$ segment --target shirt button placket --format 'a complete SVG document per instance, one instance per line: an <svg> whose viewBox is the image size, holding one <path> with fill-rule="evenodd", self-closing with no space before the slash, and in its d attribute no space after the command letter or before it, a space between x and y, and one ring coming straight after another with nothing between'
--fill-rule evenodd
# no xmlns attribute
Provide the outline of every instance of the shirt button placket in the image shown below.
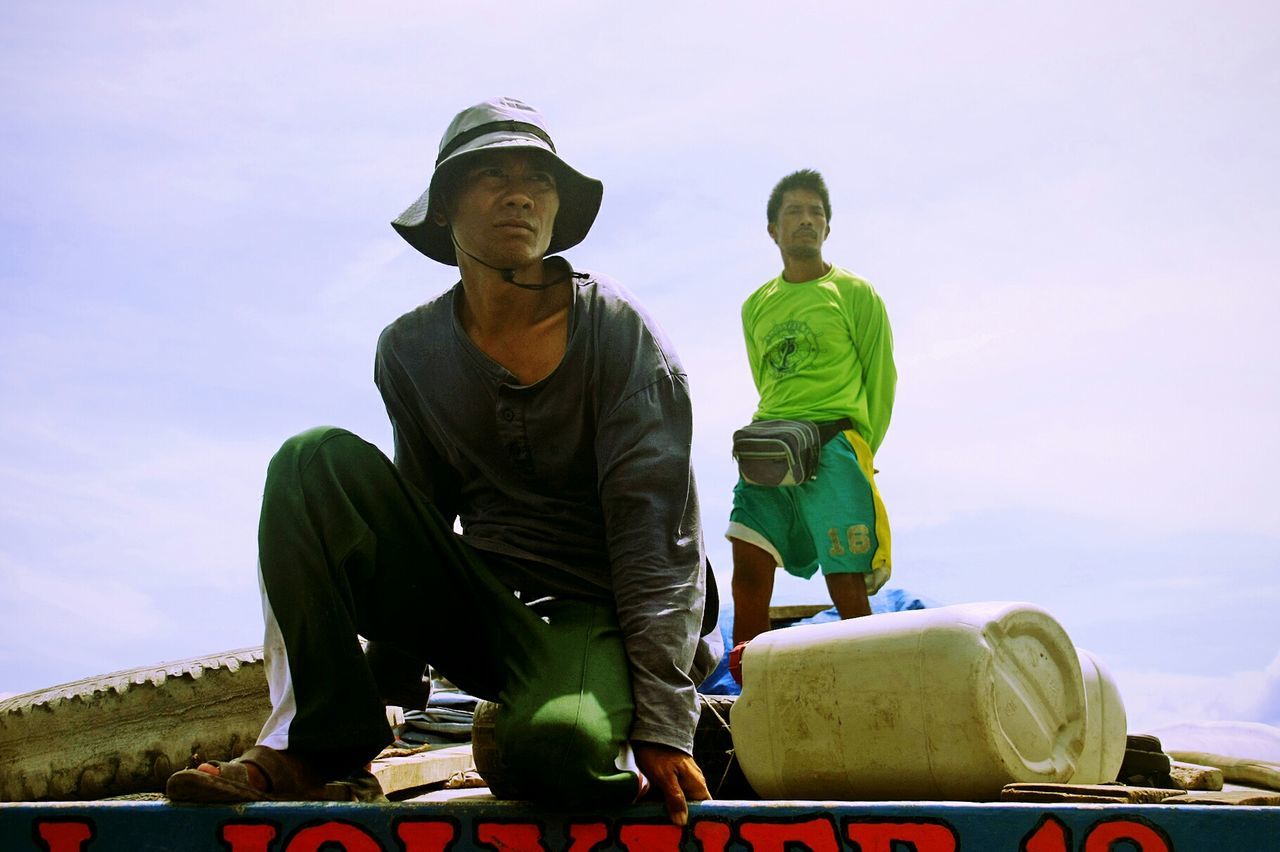
<svg viewBox="0 0 1280 852"><path fill-rule="evenodd" d="M497 410L498 421L497 425L499 434L511 460L518 470L527 475L531 472L531 456L525 436L523 411L516 402L500 393Z"/></svg>

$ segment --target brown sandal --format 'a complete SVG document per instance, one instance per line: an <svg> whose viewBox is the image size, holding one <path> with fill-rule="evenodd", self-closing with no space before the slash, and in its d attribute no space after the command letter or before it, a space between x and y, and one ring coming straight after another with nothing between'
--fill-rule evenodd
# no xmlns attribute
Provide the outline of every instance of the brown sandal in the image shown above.
<svg viewBox="0 0 1280 852"><path fill-rule="evenodd" d="M234 803L256 801L351 801L370 802L387 801L376 778L370 772L361 772L349 778L318 785L311 784L301 770L297 760L284 757L280 751L264 746L253 746L240 757L231 761L208 761L221 772L217 775L194 769L181 770L169 777L165 792L171 801L195 803ZM247 767L250 763L255 766L267 781L270 789L262 790L252 785Z"/></svg>

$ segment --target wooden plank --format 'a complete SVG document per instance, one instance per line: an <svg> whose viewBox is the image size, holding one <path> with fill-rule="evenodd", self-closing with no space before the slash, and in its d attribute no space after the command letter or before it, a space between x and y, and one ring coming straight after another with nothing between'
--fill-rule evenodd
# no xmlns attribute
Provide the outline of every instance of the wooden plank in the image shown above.
<svg viewBox="0 0 1280 852"><path fill-rule="evenodd" d="M827 603L821 604L805 604L769 606L769 618L771 623L787 622L794 621L809 617L830 608L833 604Z"/></svg>
<svg viewBox="0 0 1280 852"><path fill-rule="evenodd" d="M1184 790L1109 784L1012 783L1004 786L1001 793L1001 801L1012 802L1122 803L1139 804L1157 803L1185 794Z"/></svg>
<svg viewBox="0 0 1280 852"><path fill-rule="evenodd" d="M435 746L417 750L389 750L373 762L371 770L387 795L398 792L442 783L454 774L474 769L470 743L456 746Z"/></svg>
<svg viewBox="0 0 1280 852"><path fill-rule="evenodd" d="M1193 764L1176 761L1171 762L1170 775L1174 783L1180 788L1190 791L1220 791L1223 787L1224 779L1222 770L1214 767Z"/></svg>
<svg viewBox="0 0 1280 852"><path fill-rule="evenodd" d="M1242 757L1203 752L1179 751L1170 750L1169 754L1173 759L1184 762L1220 768L1225 781L1276 790L1280 790L1280 764Z"/></svg>
<svg viewBox="0 0 1280 852"><path fill-rule="evenodd" d="M1251 789L1232 789L1220 791L1190 791L1183 795L1166 799L1163 804L1216 805L1257 806L1280 806L1280 792Z"/></svg>

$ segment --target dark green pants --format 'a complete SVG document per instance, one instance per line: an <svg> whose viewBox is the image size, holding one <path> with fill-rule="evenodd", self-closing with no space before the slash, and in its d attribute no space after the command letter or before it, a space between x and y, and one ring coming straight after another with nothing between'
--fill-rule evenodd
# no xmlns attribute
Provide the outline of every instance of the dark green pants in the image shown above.
<svg viewBox="0 0 1280 852"><path fill-rule="evenodd" d="M378 449L347 431L321 427L287 440L269 466L258 535L273 712L259 740L266 746L342 756L362 764L392 740L378 688L356 636L390 644L433 665L464 691L503 704L494 732L505 775L528 798L564 804L622 804L635 799L640 783L626 743L633 712L628 663L611 603L561 599L531 610L497 579L487 560L496 559L461 542L427 498L403 477Z"/></svg>

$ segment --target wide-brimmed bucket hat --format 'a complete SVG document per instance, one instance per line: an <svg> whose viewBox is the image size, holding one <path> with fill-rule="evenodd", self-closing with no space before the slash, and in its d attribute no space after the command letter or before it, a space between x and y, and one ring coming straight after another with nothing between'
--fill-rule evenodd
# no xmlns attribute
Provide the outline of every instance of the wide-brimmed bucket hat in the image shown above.
<svg viewBox="0 0 1280 852"><path fill-rule="evenodd" d="M463 110L453 119L442 138L429 188L391 224L399 234L415 248L432 259L450 265L458 264L449 227L435 223L434 214L440 201L434 190L478 153L503 149L527 148L546 152L555 171L560 204L548 250L552 254L568 249L584 240L598 213L603 191L602 183L575 170L559 158L543 117L537 110L517 99L505 97L489 100Z"/></svg>

